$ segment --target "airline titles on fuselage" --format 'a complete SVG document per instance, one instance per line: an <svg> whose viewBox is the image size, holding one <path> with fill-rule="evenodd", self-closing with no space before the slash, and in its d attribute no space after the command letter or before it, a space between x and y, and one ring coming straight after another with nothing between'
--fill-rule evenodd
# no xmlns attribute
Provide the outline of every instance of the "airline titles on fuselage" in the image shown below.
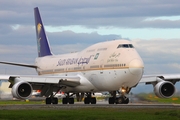
<svg viewBox="0 0 180 120"><path fill-rule="evenodd" d="M71 65L75 65L76 64L80 65L87 64L89 63L91 58L95 56L93 55L91 55L88 57L75 58L61 59L59 60L57 66Z"/></svg>

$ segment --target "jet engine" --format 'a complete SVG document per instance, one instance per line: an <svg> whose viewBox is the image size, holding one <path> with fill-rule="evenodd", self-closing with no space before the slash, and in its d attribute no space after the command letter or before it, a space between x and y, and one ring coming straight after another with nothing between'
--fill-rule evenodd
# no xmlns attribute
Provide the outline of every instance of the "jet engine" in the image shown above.
<svg viewBox="0 0 180 120"><path fill-rule="evenodd" d="M173 96L173 95L175 92L175 88L174 84L168 81L160 81L162 82L158 82L154 87L154 92L156 95L157 96L161 98L168 98L172 96Z"/></svg>
<svg viewBox="0 0 180 120"><path fill-rule="evenodd" d="M15 83L12 88L12 92L11 90L13 97L20 99L26 99L30 97L32 93L32 89L33 91L31 84L27 82L23 81L18 81L20 82Z"/></svg>

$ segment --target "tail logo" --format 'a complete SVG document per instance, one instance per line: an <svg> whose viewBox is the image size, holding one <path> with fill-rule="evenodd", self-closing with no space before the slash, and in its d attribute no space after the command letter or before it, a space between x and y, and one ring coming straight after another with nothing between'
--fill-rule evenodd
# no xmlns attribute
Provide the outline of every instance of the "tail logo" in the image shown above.
<svg viewBox="0 0 180 120"><path fill-rule="evenodd" d="M42 26L39 22L37 26L38 38L38 52L40 52L40 41L41 39L40 34L42 27Z"/></svg>
<svg viewBox="0 0 180 120"><path fill-rule="evenodd" d="M37 26L38 36L40 34L42 26L39 22Z"/></svg>

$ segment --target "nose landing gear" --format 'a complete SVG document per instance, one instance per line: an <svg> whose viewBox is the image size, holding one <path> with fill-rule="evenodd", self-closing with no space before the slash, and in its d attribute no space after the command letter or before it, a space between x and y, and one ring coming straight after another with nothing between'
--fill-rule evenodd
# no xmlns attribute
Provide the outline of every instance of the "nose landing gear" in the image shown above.
<svg viewBox="0 0 180 120"><path fill-rule="evenodd" d="M125 96L119 96L121 97L116 97L115 103L118 104L128 104L129 102L129 98L128 98Z"/></svg>
<svg viewBox="0 0 180 120"><path fill-rule="evenodd" d="M109 98L109 104L128 104L129 102L129 97L128 99L125 95L126 92L127 94L130 90L131 89L121 89L121 92L117 91L116 93L116 91L110 92L110 93L112 97ZM128 90L128 92L126 91ZM118 96L120 97L117 97Z"/></svg>
<svg viewBox="0 0 180 120"><path fill-rule="evenodd" d="M128 104L129 102L129 98L126 98L128 97L121 95L123 96L117 97L110 97L109 100L109 104L115 104L113 103L120 104Z"/></svg>

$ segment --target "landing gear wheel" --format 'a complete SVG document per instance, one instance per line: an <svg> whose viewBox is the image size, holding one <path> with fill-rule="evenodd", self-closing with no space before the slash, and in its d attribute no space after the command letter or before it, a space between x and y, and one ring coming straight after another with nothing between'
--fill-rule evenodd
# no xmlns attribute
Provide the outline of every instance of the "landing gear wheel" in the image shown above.
<svg viewBox="0 0 180 120"><path fill-rule="evenodd" d="M93 104L96 104L96 97L92 97L92 93L90 92L88 93L86 93L86 97L84 99L84 104L91 104L89 103Z"/></svg>
<svg viewBox="0 0 180 120"><path fill-rule="evenodd" d="M50 103L54 104L58 104L58 98L54 97L56 98L52 97L54 98L49 97L47 98L46 99L46 104L52 104Z"/></svg>
<svg viewBox="0 0 180 120"><path fill-rule="evenodd" d="M51 104L51 98L46 98L46 104Z"/></svg>
<svg viewBox="0 0 180 120"><path fill-rule="evenodd" d="M58 104L58 98L53 98L52 100L52 104Z"/></svg>
<svg viewBox="0 0 180 120"><path fill-rule="evenodd" d="M129 98L127 98L124 100L124 104L128 104L129 102Z"/></svg>
<svg viewBox="0 0 180 120"><path fill-rule="evenodd" d="M71 104L74 104L74 98L63 98L62 100L62 104L69 104L67 103Z"/></svg>
<svg viewBox="0 0 180 120"><path fill-rule="evenodd" d="M128 104L129 102L129 98L125 97L126 96L123 96L116 98L116 104Z"/></svg>
<svg viewBox="0 0 180 120"><path fill-rule="evenodd" d="M63 104L67 104L68 103L68 99L67 98L63 98L62 101Z"/></svg>
<svg viewBox="0 0 180 120"><path fill-rule="evenodd" d="M74 104L74 98L69 98L69 104Z"/></svg>
<svg viewBox="0 0 180 120"><path fill-rule="evenodd" d="M129 98L126 97L124 93L120 93L119 91L110 91L110 93L112 97L109 98L109 104L115 104L113 103L120 104L128 104L129 102ZM119 97L117 97L117 92L118 94ZM129 90L130 92L130 89Z"/></svg>
<svg viewBox="0 0 180 120"><path fill-rule="evenodd" d="M91 104L89 103L93 104L96 104L96 98L94 97L91 98L87 97L84 99L84 104Z"/></svg>
<svg viewBox="0 0 180 120"><path fill-rule="evenodd" d="M97 98L93 97L91 99L91 104L96 104L96 99Z"/></svg>
<svg viewBox="0 0 180 120"><path fill-rule="evenodd" d="M90 99L87 97L88 98L84 98L84 104L90 104Z"/></svg>
<svg viewBox="0 0 180 120"><path fill-rule="evenodd" d="M116 104L123 104L124 102L124 98L122 97L118 97L120 98L116 98Z"/></svg>
<svg viewBox="0 0 180 120"><path fill-rule="evenodd" d="M110 97L109 100L109 104L114 104L115 102L115 101L114 97Z"/></svg>

